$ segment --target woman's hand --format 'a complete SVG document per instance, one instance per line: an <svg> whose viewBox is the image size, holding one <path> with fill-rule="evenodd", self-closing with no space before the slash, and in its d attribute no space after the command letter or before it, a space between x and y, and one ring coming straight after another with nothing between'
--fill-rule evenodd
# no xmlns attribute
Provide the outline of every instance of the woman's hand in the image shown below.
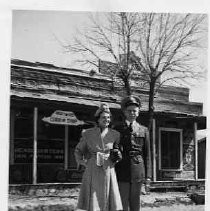
<svg viewBox="0 0 210 211"><path fill-rule="evenodd" d="M78 164L77 170L80 171L84 171L87 165L87 160L81 160Z"/></svg>

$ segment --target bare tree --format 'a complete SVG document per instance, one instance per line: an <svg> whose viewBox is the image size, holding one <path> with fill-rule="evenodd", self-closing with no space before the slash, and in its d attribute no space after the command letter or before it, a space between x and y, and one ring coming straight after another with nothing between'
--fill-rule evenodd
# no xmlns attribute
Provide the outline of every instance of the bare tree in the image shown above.
<svg viewBox="0 0 210 211"><path fill-rule="evenodd" d="M195 63L195 58L196 54L193 52L200 46L200 42L204 31L203 24L205 20L205 15L181 14L158 14L150 13L150 14L141 14L141 26L136 44L138 44L138 47L136 51L141 60L137 59L134 61L136 68L148 76L149 80L149 128L151 127L154 111L154 97L156 92L162 85L168 81L171 81L184 84L189 83L189 80L200 78L203 73L201 69L196 68ZM160 78L161 76L163 81L157 84Z"/></svg>
<svg viewBox="0 0 210 211"><path fill-rule="evenodd" d="M154 96L158 89L166 82L171 81L178 83L188 83L190 78L190 80L199 78L202 74L200 69L196 68L194 64L196 54L194 53L196 48L198 48L203 34L203 27L207 16L198 14L176 14L136 13L122 13L108 13L104 14L103 21L99 23L97 17L92 17L91 21L91 25L85 33L81 33L82 36L75 38L72 44L63 45L64 48L70 52L79 53L84 57L77 61L86 64L90 64L98 67L100 60L109 60L115 64L115 69L110 68L110 74L113 78L117 76L122 80L127 95L132 94L131 80L133 80L134 74L145 81L148 85L149 99L149 106L148 104L149 117L148 126L150 130L154 113Z"/></svg>
<svg viewBox="0 0 210 211"><path fill-rule="evenodd" d="M72 44L62 45L67 51L75 53L80 53L81 58L76 61L84 65L89 64L99 68L100 64L100 61L111 61L110 70L110 74L113 78L113 80L116 76L121 79L127 95L129 95L132 93L131 84L130 84L133 71L133 67L130 60L133 47L132 45L136 45L133 41L137 38L138 34L138 27L140 19L138 13L104 13L102 21L99 21L97 15L90 17L91 23L88 29L84 32L77 32L80 36L75 38Z"/></svg>

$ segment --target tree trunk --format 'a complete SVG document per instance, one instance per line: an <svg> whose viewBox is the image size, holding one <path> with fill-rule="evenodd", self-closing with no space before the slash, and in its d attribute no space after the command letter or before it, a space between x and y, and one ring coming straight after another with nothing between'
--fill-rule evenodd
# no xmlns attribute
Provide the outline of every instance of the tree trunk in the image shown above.
<svg viewBox="0 0 210 211"><path fill-rule="evenodd" d="M155 83L155 79L152 78L151 80L149 94L149 107L148 111L149 109L148 116L149 114L148 125L148 129L151 133L153 119L154 113L154 95Z"/></svg>
<svg viewBox="0 0 210 211"><path fill-rule="evenodd" d="M149 114L148 123L148 129L150 134L149 138L150 136L150 149L152 153L154 149L153 148L153 144L152 144L154 140L153 139L153 125L154 109L154 97L155 81L156 83L155 79L152 78L151 80L149 94L149 107L148 116ZM153 162L152 165L154 165ZM153 155L152 156L153 158Z"/></svg>
<svg viewBox="0 0 210 211"><path fill-rule="evenodd" d="M124 80L124 83L127 97L128 95L129 97L132 93L129 80Z"/></svg>

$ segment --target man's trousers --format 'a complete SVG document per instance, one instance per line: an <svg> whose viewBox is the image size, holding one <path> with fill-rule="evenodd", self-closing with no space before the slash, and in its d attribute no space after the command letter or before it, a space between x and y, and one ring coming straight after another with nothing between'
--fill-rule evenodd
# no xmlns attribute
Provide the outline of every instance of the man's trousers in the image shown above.
<svg viewBox="0 0 210 211"><path fill-rule="evenodd" d="M123 211L140 211L140 201L141 189L142 183L140 182L128 183L130 182L118 182L119 186L120 193L123 207Z"/></svg>

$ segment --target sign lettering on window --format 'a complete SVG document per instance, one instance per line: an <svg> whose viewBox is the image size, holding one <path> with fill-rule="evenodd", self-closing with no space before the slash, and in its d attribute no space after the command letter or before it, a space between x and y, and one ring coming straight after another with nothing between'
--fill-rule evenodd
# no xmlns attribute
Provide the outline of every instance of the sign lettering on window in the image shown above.
<svg viewBox="0 0 210 211"><path fill-rule="evenodd" d="M38 144L38 145L37 153L38 163L63 163L64 161L64 142L60 141L52 140L40 140ZM32 140L26 140L16 139L15 141L14 154L15 163L32 163L33 155ZM28 143L32 142L31 143L31 144Z"/></svg>

